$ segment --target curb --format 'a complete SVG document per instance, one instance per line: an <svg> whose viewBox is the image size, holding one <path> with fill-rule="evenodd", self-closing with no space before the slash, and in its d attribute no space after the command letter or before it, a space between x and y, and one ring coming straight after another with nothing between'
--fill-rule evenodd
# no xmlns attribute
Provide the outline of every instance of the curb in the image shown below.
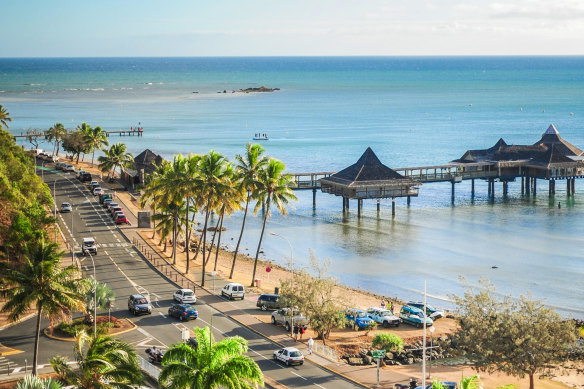
<svg viewBox="0 0 584 389"><path fill-rule="evenodd" d="M48 330L50 329L46 328L43 330L43 334L49 338L54 340L70 342L74 342L76 338L64 338L49 334ZM138 328L138 326L128 318L123 318L118 320L125 320L131 324L131 328L112 334L106 334L108 335L115 336L127 333L128 332L132 331Z"/></svg>
<svg viewBox="0 0 584 389"><path fill-rule="evenodd" d="M31 319L31 318L36 316L36 312L23 317L16 321L12 322L9 323L2 326L0 326L0 331L1 331L16 325L27 320Z"/></svg>
<svg viewBox="0 0 584 389"><path fill-rule="evenodd" d="M1 346L5 348L10 350L8 351L0 351L0 356L6 356L10 355L17 354L24 352L23 350L14 349L6 346Z"/></svg>

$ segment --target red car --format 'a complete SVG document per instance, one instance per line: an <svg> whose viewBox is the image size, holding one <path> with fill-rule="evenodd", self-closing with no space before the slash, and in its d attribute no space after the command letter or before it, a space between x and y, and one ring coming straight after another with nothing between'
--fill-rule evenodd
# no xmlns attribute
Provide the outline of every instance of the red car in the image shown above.
<svg viewBox="0 0 584 389"><path fill-rule="evenodd" d="M121 214L118 214L115 219L115 223L119 225L120 224L129 224L129 223L125 215Z"/></svg>

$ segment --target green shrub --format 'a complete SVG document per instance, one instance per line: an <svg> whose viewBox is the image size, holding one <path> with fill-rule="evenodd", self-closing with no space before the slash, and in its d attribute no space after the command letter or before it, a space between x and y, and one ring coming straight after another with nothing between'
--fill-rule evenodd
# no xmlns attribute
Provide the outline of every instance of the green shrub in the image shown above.
<svg viewBox="0 0 584 389"><path fill-rule="evenodd" d="M402 350L404 345L403 339L398 336L394 334L388 333L377 333L373 339L372 344L374 348L379 349L384 349L388 352L398 352Z"/></svg>

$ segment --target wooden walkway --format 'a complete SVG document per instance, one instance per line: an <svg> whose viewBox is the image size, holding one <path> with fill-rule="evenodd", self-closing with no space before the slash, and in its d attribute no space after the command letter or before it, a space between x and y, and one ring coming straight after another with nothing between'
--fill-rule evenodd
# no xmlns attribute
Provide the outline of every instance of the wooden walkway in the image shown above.
<svg viewBox="0 0 584 389"><path fill-rule="evenodd" d="M116 131L105 131L106 135L106 137L108 137L113 134L114 135L116 134L122 136L143 136L143 130L118 130ZM12 135L12 136L15 140L19 138L36 138L43 137L43 139L46 135L46 132L41 132L37 134L23 134L22 131L20 135Z"/></svg>

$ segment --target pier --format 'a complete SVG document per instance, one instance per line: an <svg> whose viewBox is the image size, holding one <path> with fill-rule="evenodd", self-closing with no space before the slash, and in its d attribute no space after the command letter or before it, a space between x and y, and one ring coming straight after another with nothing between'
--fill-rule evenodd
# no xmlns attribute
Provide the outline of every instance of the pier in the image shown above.
<svg viewBox="0 0 584 389"><path fill-rule="evenodd" d="M104 131L107 138L111 135L128 136L143 136L143 130L140 126L139 128L132 128L129 130L122 130ZM21 135L12 135L15 141L19 138L31 139L34 138L44 138L48 135L46 131L44 131L32 134L25 134L21 131Z"/></svg>
<svg viewBox="0 0 584 389"><path fill-rule="evenodd" d="M380 198L392 198L392 215L395 215L395 197L407 197L408 207L412 196L418 196L419 186L437 182L451 182L451 199L454 204L455 197L455 185L465 180L471 180L471 196L475 196L475 180L482 180L488 183L487 193L490 198L495 198L496 182L501 183L503 196L508 193L509 184L520 180L522 195L537 195L537 180L548 181L548 196L553 197L556 193L556 182L566 180L566 196L575 196L575 179L584 178L584 152L560 137L556 127L551 124L539 141L532 145L507 145L501 138L492 148L481 150L468 150L461 158L442 165L407 167L390 169L383 165L382 167L396 173L393 185L388 177L377 177L377 180L367 181L366 185L360 185L356 182L349 182L349 177L344 173L346 181L343 186L339 180L334 185L334 177L350 169L366 169L363 164L358 163L340 172L324 171L313 173L290 173L294 180L294 190L313 190L313 208L316 208L316 194L317 190L343 197L343 211L349 210L349 199L357 199L358 216L361 215L362 199L367 198L377 199L377 211L380 207ZM371 170L376 170L379 166L373 166ZM358 190L347 191L351 187Z"/></svg>

